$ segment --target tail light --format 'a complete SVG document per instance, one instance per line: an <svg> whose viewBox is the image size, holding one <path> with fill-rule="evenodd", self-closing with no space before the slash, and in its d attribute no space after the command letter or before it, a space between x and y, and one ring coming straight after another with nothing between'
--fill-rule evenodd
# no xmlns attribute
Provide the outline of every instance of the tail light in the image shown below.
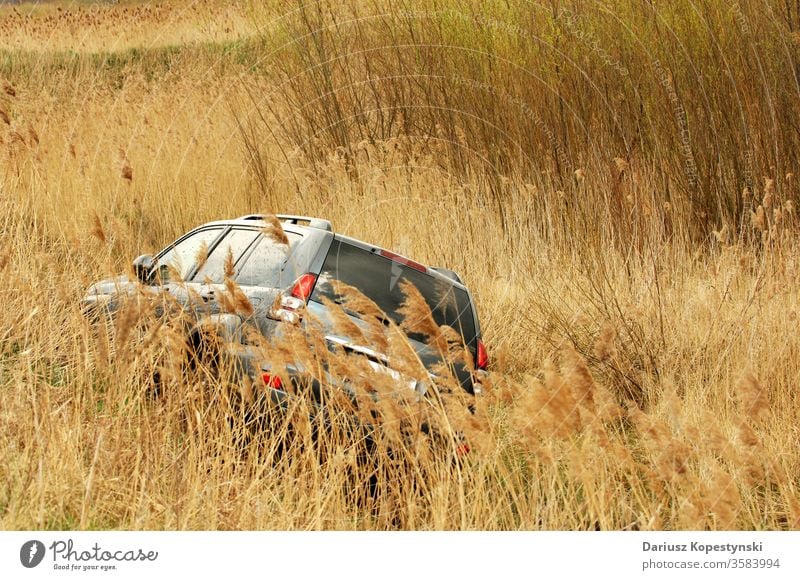
<svg viewBox="0 0 800 580"><path fill-rule="evenodd" d="M272 374L268 372L264 372L262 375L262 379L265 385L270 388L277 390L282 390L283 388L282 381L280 376Z"/></svg>
<svg viewBox="0 0 800 580"><path fill-rule="evenodd" d="M295 283L291 292L291 296L302 300L307 301L313 291L317 278L316 274L307 273L300 277Z"/></svg>
<svg viewBox="0 0 800 580"><path fill-rule="evenodd" d="M301 317L301 313L314 289L317 279L316 274L306 273L296 280L289 294L282 293L278 297L275 303L268 313L269 318L293 324L299 324Z"/></svg>
<svg viewBox="0 0 800 580"><path fill-rule="evenodd" d="M488 366L488 355L487 351L483 342L479 339L477 343L477 350L475 363L476 369L481 370L486 370Z"/></svg>

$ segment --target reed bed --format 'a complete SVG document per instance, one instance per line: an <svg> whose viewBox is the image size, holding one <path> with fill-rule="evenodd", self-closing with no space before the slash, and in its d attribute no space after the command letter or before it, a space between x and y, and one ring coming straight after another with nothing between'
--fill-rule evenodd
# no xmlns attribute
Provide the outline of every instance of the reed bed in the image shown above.
<svg viewBox="0 0 800 580"><path fill-rule="evenodd" d="M0 8L0 262L4 308L0 312L0 528L26 529L797 529L800 525L797 382L800 371L797 208L798 13L781 2L680 3L665 7L626 1L611 8L587 3L484 3L450 0L436 3L329 2L226 6L220 3L18 6ZM232 383L204 366L186 367L189 352L179 316L159 322L143 296L106 324L92 324L80 311L79 301L91 281L129 271L132 257L161 248L193 225L256 211L308 214L332 219L335 229L460 273L475 295L491 362L491 379L471 414L458 397L437 399L424 408L386 396L370 439L354 426L345 401L332 402L328 428L309 419L310 401L300 394L287 420L252 408L265 385ZM366 391L392 389L340 352L327 362ZM296 336L290 344L265 346L265 357L310 356ZM471 452L461 456L450 434L465 432ZM422 415L441 437L416 436ZM232 283L230 308L248 311ZM409 311L420 313L409 292Z"/></svg>

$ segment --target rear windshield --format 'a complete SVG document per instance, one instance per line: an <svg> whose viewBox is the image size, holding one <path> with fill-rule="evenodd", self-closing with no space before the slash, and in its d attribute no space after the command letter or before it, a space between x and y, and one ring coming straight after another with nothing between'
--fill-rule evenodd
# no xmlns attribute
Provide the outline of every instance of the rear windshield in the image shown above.
<svg viewBox="0 0 800 580"><path fill-rule="evenodd" d="M414 269L382 256L335 239L326 258L319 280L311 297L315 302L325 297L335 301L340 298L333 290L330 280L337 280L354 287L376 303L388 317L398 324L403 320L398 311L406 297L401 290L403 280L410 282L419 290L431 309L435 321L440 325L448 325L460 332L467 346L475 346L476 335L472 309L467 293L462 289L455 287L449 282ZM416 339L423 338L411 336Z"/></svg>

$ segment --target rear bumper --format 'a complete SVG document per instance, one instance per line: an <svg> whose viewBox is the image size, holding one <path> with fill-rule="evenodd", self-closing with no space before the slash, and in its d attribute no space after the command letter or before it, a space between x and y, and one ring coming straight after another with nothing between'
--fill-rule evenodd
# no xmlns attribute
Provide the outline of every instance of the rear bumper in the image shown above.
<svg viewBox="0 0 800 580"><path fill-rule="evenodd" d="M319 404L323 402L325 389L339 389L351 396L356 395L348 386L328 375L324 369L317 369L317 373L310 373L298 365L287 364L285 375L281 379L291 381L294 392L310 389L315 402ZM266 373L270 373L272 369L252 347L234 343L227 343L226 354L235 370L235 379L242 379L246 376L255 384L263 384L262 376ZM488 376L488 372L478 370L464 376L459 372L458 378L466 392L473 395L478 395L482 392L481 385ZM284 405L290 395L282 390L271 388L265 386L268 390L280 393L274 397L276 404ZM427 390L425 386L418 384L416 390L419 396L423 396ZM431 382L435 382L437 378L431 375ZM321 381L315 377L323 377ZM405 384L398 387L403 388Z"/></svg>

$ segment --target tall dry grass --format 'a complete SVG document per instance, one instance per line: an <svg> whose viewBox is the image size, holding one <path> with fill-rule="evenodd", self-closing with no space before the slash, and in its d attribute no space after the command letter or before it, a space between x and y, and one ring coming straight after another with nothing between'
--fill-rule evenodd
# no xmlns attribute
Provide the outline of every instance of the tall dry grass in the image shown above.
<svg viewBox="0 0 800 580"><path fill-rule="evenodd" d="M288 2L279 17L272 10L262 16L262 30L267 32L262 61L273 82L272 90L253 92L250 111L258 110L259 144L273 135L313 167L324 165L332 151L343 157L352 177L358 176L359 158L373 154L368 146L390 142L407 163L421 159L459 180L479 183L478 195L503 219L518 212L507 189L524 186L535 191L562 191L565 204L540 199L541 215L561 214L532 224L552 237L567 238L590 227L597 214L609 221L603 228L623 237L638 236L657 220L668 237L675 225L700 238L725 225L734 230L749 223L751 209L756 211L767 175L780 195L795 195L783 177L797 167L798 60L800 17L795 8L769 2L678 2L665 7L625 1L612 8L590 2L535 2L517 0L490 7L473 0L434 2L322 2ZM654 220L633 220L624 201L631 197ZM739 196L745 187L758 197Z"/></svg>
<svg viewBox="0 0 800 580"><path fill-rule="evenodd" d="M178 12L127 6L91 12L100 23L74 25L88 43L79 51L47 18L83 20L37 8L28 20L7 16L0 56L0 253L4 303L0 319L0 527L18 528L258 529L786 529L800 526L796 383L799 371L796 204L797 13L780 3L694 4L692 10L623 3L610 12L579 2L557 4L504 3L483 11L478 4L456 1L436 4L320 3L241 8L231 33L202 28L220 6L191 4ZM419 420L407 407L389 408L375 443L335 430L315 435L301 397L292 422L276 420L258 429L241 409L264 386L236 384L185 369L186 342L175 321L157 326L145 301L105 328L95 329L81 315L78 302L91 281L127 270L134 255L158 249L194 225L222 217L278 210L327 217L341 231L460 272L475 295L491 359L492 379L473 416L454 404L426 412L468 435L472 451L462 461L449 442L436 454L398 428ZM162 396L152 397L153 369L164 375ZM356 364L340 360L340 373Z"/></svg>

